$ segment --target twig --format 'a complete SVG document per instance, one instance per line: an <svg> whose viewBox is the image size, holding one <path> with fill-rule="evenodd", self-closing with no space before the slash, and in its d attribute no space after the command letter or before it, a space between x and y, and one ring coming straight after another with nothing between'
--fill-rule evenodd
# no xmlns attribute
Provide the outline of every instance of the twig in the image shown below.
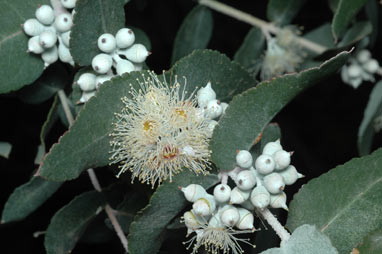
<svg viewBox="0 0 382 254"><path fill-rule="evenodd" d="M260 19L254 16L244 12L236 9L228 5L218 2L214 0L198 0L199 4L204 5L214 10L222 13L251 25L259 27L266 35L268 32L276 34L281 30L273 24ZM319 44L315 43L311 41L295 35L295 39L296 43L305 48L313 52L320 54L327 50L327 48Z"/></svg>
<svg viewBox="0 0 382 254"><path fill-rule="evenodd" d="M274 230L281 240L281 242L280 246L284 245L289 239L291 235L290 234L280 223L275 216L271 213L269 209L265 208L266 209L256 209Z"/></svg>
<svg viewBox="0 0 382 254"><path fill-rule="evenodd" d="M127 254L128 250L128 241L117 219L112 208L111 208L109 204L106 204L104 208L106 213L110 220ZM58 90L58 95L62 105L70 126L74 123L74 119L69 107L66 95L64 91L62 90ZM95 190L102 193L102 189L95 173L93 169L89 168L87 171L92 184Z"/></svg>
<svg viewBox="0 0 382 254"><path fill-rule="evenodd" d="M61 0L50 0L50 3L53 8L55 17L56 17L61 14L64 13L69 13L67 9L63 7L63 6L60 1Z"/></svg>

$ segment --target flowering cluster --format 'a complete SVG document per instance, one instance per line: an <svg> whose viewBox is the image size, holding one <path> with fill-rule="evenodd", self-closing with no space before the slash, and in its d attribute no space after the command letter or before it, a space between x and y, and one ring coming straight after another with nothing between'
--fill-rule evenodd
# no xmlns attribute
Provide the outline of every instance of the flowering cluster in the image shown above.
<svg viewBox="0 0 382 254"><path fill-rule="evenodd" d="M209 107L203 108L197 107L197 99L193 93L189 94L185 91L185 85L182 89L176 78L173 85L168 85L165 79L161 82L154 73L150 73L150 77L143 76L143 81L138 80L140 86L138 90L131 87L130 98L126 97L122 98L124 105L122 112L116 114L115 128L111 134L112 139L111 144L112 148L111 163L119 163L120 171L118 175L129 169L132 173L132 180L137 177L140 181L149 183L153 186L169 178L171 182L172 176L187 168L197 174L206 174L209 166L210 151L208 149L208 143L215 125L211 126L211 119L207 116L219 117L223 112L220 101L217 107ZM198 94L198 99L206 91L204 87ZM213 91L209 83L207 91ZM220 114L213 114L217 109Z"/></svg>
<svg viewBox="0 0 382 254"><path fill-rule="evenodd" d="M296 182L298 178L304 177L290 164L292 153L283 150L279 140L274 142L269 142L264 148L262 153L256 160L253 168L253 159L251 154L245 150L238 151L236 158L237 167L233 170L229 172L220 174L231 177L234 181L236 185L233 189L226 183L228 179L222 179L222 183L216 186L212 195L207 193L202 186L193 184L181 189L184 193L185 197L188 201L193 202L193 206L192 210L185 213L183 219L188 229L188 234L194 232L197 234L189 241L190 245L196 240L192 253L196 253L198 248L204 245L209 252L216 253L219 249L226 253L231 249L234 254L243 252L237 242L244 242L249 244L247 240L235 238L234 234L253 232L254 230L253 222L254 218L252 212L254 209L265 210L267 207L288 209L286 205L286 195L283 191L286 185L290 185ZM243 207L237 207L233 205L240 205Z"/></svg>
<svg viewBox="0 0 382 254"><path fill-rule="evenodd" d="M128 28L122 28L114 35L107 33L101 35L98 39L98 48L103 52L95 56L92 61L92 65L93 69L98 75L91 73L85 73L80 76L77 83L83 92L80 102L84 103L90 99L95 93L99 86L104 82L110 79L116 75L120 75L134 71L138 71L142 70L142 64L151 53L147 50L145 46L141 44L134 44L135 40L134 32ZM114 73L111 67L114 67L115 71Z"/></svg>
<svg viewBox="0 0 382 254"><path fill-rule="evenodd" d="M264 57L260 75L262 80L266 80L275 76L280 75L286 72L294 72L302 62L304 57L303 52L298 46L295 42L295 32L289 28L285 28L278 33L276 37L272 37L267 39L267 49Z"/></svg>
<svg viewBox="0 0 382 254"><path fill-rule="evenodd" d="M377 60L372 58L369 50L363 49L358 52L355 57L349 60L349 65L344 65L341 70L341 77L344 83L351 85L354 88L358 88L360 84L364 81L368 81L375 82L374 74L379 71L379 65Z"/></svg>
<svg viewBox="0 0 382 254"><path fill-rule="evenodd" d="M28 42L28 50L26 51L36 54L41 54L41 57L44 62L44 66L46 67L55 62L59 59L63 62L74 65L74 62L69 50L69 46L70 30L73 24L72 21L72 14L65 12L56 16L51 6L47 5L42 5L37 8L35 14L36 18L29 19L22 25L25 33L31 37ZM70 9L74 8L76 1L62 0L61 2L64 7ZM57 40L59 44L57 48Z"/></svg>

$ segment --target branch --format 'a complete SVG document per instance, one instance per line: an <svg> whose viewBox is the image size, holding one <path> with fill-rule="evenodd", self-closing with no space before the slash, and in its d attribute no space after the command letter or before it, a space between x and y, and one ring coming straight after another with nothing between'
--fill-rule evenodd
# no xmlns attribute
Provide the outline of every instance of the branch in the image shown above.
<svg viewBox="0 0 382 254"><path fill-rule="evenodd" d="M268 208L264 208L266 209L257 209L257 210L263 217L274 230L281 240L281 242L280 246L284 245L289 239L291 235L290 234L280 223L277 219L270 211Z"/></svg>
<svg viewBox="0 0 382 254"><path fill-rule="evenodd" d="M118 221L115 216L114 211L110 206L109 204L106 204L104 208L106 213L110 220L127 254L128 250L128 241ZM59 89L58 94L59 98L63 107L65 114L70 126L74 123L74 119L69 107L68 102L68 100L64 91ZM92 184L95 190L102 193L102 189L95 173L93 169L90 167L87 171Z"/></svg>

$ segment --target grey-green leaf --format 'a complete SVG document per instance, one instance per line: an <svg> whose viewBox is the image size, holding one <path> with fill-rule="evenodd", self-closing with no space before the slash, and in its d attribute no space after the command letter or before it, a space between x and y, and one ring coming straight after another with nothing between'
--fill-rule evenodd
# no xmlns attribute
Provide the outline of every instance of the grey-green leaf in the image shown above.
<svg viewBox="0 0 382 254"><path fill-rule="evenodd" d="M374 119L378 116L382 115L382 81L379 81L374 87L370 95L368 103L365 109L362 121L358 131L358 138L357 142L358 144L358 148L360 155L365 155L370 153L372 144L373 138L375 134L374 123Z"/></svg>
<svg viewBox="0 0 382 254"><path fill-rule="evenodd" d="M297 14L300 9L305 2L305 0L271 0L268 2L267 11L267 18L271 21L276 23L281 26L285 25L290 23Z"/></svg>
<svg viewBox="0 0 382 254"><path fill-rule="evenodd" d="M98 49L97 42L99 36L104 33L110 33L115 35L118 30L125 27L124 2L123 0L100 0L96 1L92 0L78 0L75 9L75 14L73 20L73 26L71 31L70 46L70 51L75 62L80 65L83 66L91 65L92 58L102 52Z"/></svg>
<svg viewBox="0 0 382 254"><path fill-rule="evenodd" d="M229 106L225 114L220 120L218 125L215 127L212 139L210 143L210 149L212 152L211 160L222 170L232 170L235 166L235 162L236 150L249 150L252 146L255 140L265 127L280 110L296 96L304 90L312 85L321 81L339 69L347 60L349 56L349 52L343 52L322 64L321 66L305 70L299 73L285 75L268 81L264 81L243 93L234 97Z"/></svg>
<svg viewBox="0 0 382 254"><path fill-rule="evenodd" d="M255 76L260 68L255 68L261 65L257 63L261 62L260 58L264 50L265 44L265 39L263 34L261 30L257 27L253 27L248 33L240 47L234 56L234 60L242 65L246 69Z"/></svg>
<svg viewBox="0 0 382 254"><path fill-rule="evenodd" d="M373 28L372 27L371 23L366 21L362 21L364 22L358 22L353 25L344 35L342 40L339 42L337 47L345 47L353 44L359 41L370 34L371 33Z"/></svg>
<svg viewBox="0 0 382 254"><path fill-rule="evenodd" d="M373 254L382 253L382 228L379 229L367 235L357 247L356 250L358 250L358 252L354 251L351 253L358 254L356 253L363 254Z"/></svg>
<svg viewBox="0 0 382 254"><path fill-rule="evenodd" d="M331 26L328 22L310 31L303 36L304 38L312 41L328 48L334 48L335 46L332 36L331 31Z"/></svg>
<svg viewBox="0 0 382 254"><path fill-rule="evenodd" d="M269 249L260 253L263 254L317 254L338 254L338 252L332 245L328 237L323 234L317 230L315 226L305 224L297 228L292 234L290 238L285 245L279 248L275 248Z"/></svg>
<svg viewBox="0 0 382 254"><path fill-rule="evenodd" d="M171 63L173 64L181 58L189 54L196 49L205 49L209 42L212 34L213 26L213 21L212 14L210 9L201 5L197 5L197 6L193 8L183 21L177 33L174 43Z"/></svg>
<svg viewBox="0 0 382 254"><path fill-rule="evenodd" d="M22 0L4 0L0 2L0 23L2 27L0 34L0 68L2 71L0 77L0 93L5 93L17 90L24 86L33 82L40 76L44 68L40 55L35 55L27 52L29 38L24 32L21 26L27 19L35 18L35 11L39 5L45 4L49 4L49 0L30 0L26 1Z"/></svg>
<svg viewBox="0 0 382 254"><path fill-rule="evenodd" d="M8 159L9 157L10 151L11 153L12 145L10 143L6 142L4 142L0 141L0 156L5 158Z"/></svg>
<svg viewBox="0 0 382 254"><path fill-rule="evenodd" d="M175 176L172 183L166 182L159 187L152 196L149 203L135 218L130 227L130 233L128 237L129 245L129 253L134 254L156 253L159 249L163 240L163 234L167 224L188 204L182 192L178 189L179 185L184 187L192 183L198 184L202 185L206 189L214 185L219 181L216 175L202 176L197 176L193 173L187 170Z"/></svg>
<svg viewBox="0 0 382 254"><path fill-rule="evenodd" d="M55 193L62 183L47 181L39 177L32 177L28 182L16 188L10 196L7 201L4 207L2 214L1 223L4 223L21 220L25 218L39 207L54 193Z"/></svg>
<svg viewBox="0 0 382 254"><path fill-rule="evenodd" d="M99 208L105 206L105 201L104 197L101 193L94 191L83 193L75 198L68 204L59 210L52 218L46 232L44 244L47 254L65 254L70 253L75 246L78 240L88 224L97 214Z"/></svg>
<svg viewBox="0 0 382 254"><path fill-rule="evenodd" d="M309 224L316 225L319 231L326 234L330 238L333 245L338 249L339 253L349 253L362 239L367 234L372 231L381 227L382 223L382 148L372 154L364 157L353 159L343 165L337 167L305 184L294 197L289 206L289 214L287 223L287 227L292 230L303 224Z"/></svg>
<svg viewBox="0 0 382 254"><path fill-rule="evenodd" d="M348 26L353 18L365 4L366 4L367 0L340 0L332 21L332 33L335 40L336 41L338 41L339 37L342 36Z"/></svg>

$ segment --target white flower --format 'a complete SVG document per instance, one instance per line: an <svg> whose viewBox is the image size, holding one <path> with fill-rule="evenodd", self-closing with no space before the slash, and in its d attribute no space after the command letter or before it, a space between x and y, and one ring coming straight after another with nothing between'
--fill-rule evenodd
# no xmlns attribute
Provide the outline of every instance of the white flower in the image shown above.
<svg viewBox="0 0 382 254"><path fill-rule="evenodd" d="M137 177L142 182L149 183L153 186L169 178L171 180L174 175L187 168L197 174L201 173L206 174L209 164L210 151L208 149L209 135L208 120L199 117L196 106L197 102L194 93L188 95L183 86L182 90L176 79L174 85L168 86L165 80L161 82L154 73L150 73L150 77L143 76L143 81L138 81L141 87L137 90L131 89L131 98L125 97L121 99L125 105L121 113L116 114L117 120L114 124L115 128L112 133L111 150L111 163L119 163L120 171L119 175L127 170L132 171L132 180Z"/></svg>

